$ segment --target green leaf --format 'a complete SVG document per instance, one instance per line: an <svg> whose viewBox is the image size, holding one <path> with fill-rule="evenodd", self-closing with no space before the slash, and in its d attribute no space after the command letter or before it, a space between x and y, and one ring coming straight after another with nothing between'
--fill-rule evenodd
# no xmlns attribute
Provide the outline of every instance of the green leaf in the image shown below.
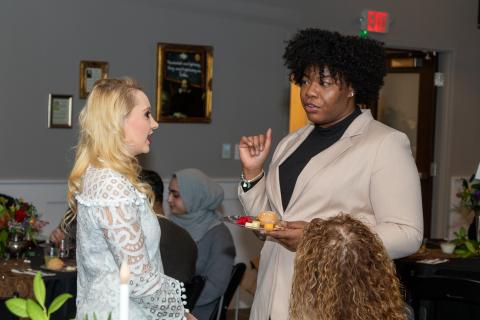
<svg viewBox="0 0 480 320"><path fill-rule="evenodd" d="M28 299L26 303L27 305L27 312L29 317L33 320L48 320L48 318L45 313L41 306L33 300L32 299Z"/></svg>
<svg viewBox="0 0 480 320"><path fill-rule="evenodd" d="M48 309L48 316L49 316L54 312L58 310L66 301L67 300L73 297L72 295L68 293L65 293L58 296L53 300Z"/></svg>
<svg viewBox="0 0 480 320"><path fill-rule="evenodd" d="M459 231L460 238L461 236L462 238L466 236L466 229L463 227L461 227Z"/></svg>
<svg viewBox="0 0 480 320"><path fill-rule="evenodd" d="M465 243L466 247L467 248L469 252L474 253L475 253L475 247L473 243L469 240L468 239Z"/></svg>
<svg viewBox="0 0 480 320"><path fill-rule="evenodd" d="M28 317L27 311L26 300L22 298L11 298L6 301L5 304L9 311L15 315L19 317L24 318Z"/></svg>
<svg viewBox="0 0 480 320"><path fill-rule="evenodd" d="M33 284L34 294L37 301L43 309L44 310L46 310L45 305L45 301L46 291L45 284L41 276L41 272L37 272L34 278Z"/></svg>
<svg viewBox="0 0 480 320"><path fill-rule="evenodd" d="M83 320L88 320L88 315L87 314L85 315Z"/></svg>
<svg viewBox="0 0 480 320"><path fill-rule="evenodd" d="M112 313L110 312L107 320L112 320Z"/></svg>

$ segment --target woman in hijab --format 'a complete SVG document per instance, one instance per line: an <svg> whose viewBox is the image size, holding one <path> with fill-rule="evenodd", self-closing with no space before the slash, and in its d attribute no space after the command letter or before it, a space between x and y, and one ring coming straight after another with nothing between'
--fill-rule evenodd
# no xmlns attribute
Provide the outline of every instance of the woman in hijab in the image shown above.
<svg viewBox="0 0 480 320"><path fill-rule="evenodd" d="M216 211L224 199L224 192L220 185L211 179L198 169L182 169L173 175L169 185L168 203L172 215L170 219L188 231L197 245L198 255L196 266L196 274L203 276L206 280L204 288L192 312L200 320L208 320L216 305L217 300L221 297L227 288L235 258L235 249L232 237L227 227L221 221Z"/></svg>

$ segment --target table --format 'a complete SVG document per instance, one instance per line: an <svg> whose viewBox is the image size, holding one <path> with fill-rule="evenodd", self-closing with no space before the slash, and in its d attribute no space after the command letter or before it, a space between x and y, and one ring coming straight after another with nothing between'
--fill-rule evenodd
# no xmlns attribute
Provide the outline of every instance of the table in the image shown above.
<svg viewBox="0 0 480 320"><path fill-rule="evenodd" d="M4 301L11 297L18 296L24 298L34 298L33 289L33 275L18 274L11 272L12 267L19 270L24 270L31 267L30 263L26 263L21 260L16 260L12 259L7 261L0 261L0 319L15 319L5 306ZM69 299L59 310L52 314L51 320L62 319L74 319L76 312L76 306L75 302L76 292L76 272L57 272L47 271L55 274L51 276L43 276L45 282L46 290L46 304L49 305L55 297L63 293L69 293L73 295L73 298Z"/></svg>
<svg viewBox="0 0 480 320"><path fill-rule="evenodd" d="M460 258L451 253L451 255L445 254L435 245L431 246L411 256L401 259L395 261L397 273L406 291L406 299L409 304L415 304L412 300L412 289L415 285L415 276L447 276L453 278L471 279L480 281L480 258L476 257L472 258ZM461 302L443 301L438 303L423 301L419 303L430 314L434 313L438 314L432 319L480 319L480 306L472 306ZM438 264L427 264L419 263L418 260L429 259L436 259L434 258L445 259L449 261ZM421 317L419 319L426 319Z"/></svg>

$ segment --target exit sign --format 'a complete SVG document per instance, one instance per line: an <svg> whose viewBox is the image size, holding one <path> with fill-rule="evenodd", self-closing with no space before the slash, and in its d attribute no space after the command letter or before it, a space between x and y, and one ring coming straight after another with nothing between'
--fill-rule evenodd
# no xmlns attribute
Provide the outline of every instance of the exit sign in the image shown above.
<svg viewBox="0 0 480 320"><path fill-rule="evenodd" d="M388 33L390 21L390 17L388 12L384 12L369 10L365 10L362 12L361 25L361 29L369 32L378 33Z"/></svg>

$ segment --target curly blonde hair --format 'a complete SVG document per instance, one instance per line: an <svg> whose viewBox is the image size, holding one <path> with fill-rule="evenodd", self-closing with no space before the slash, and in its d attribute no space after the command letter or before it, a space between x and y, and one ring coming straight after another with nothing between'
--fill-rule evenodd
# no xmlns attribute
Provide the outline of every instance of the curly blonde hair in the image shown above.
<svg viewBox="0 0 480 320"><path fill-rule="evenodd" d="M304 231L304 235L297 249L295 263L295 268L290 303L290 319L297 320L313 319L318 320L337 320L341 319L362 320L406 319L406 310L400 289L400 284L392 261L389 257L378 237L370 231L368 227L359 221L343 214L326 220L314 219L308 224Z"/></svg>
<svg viewBox="0 0 480 320"><path fill-rule="evenodd" d="M82 191L82 177L87 168L91 166L98 168L109 168L123 175L140 191L147 195L152 207L154 200L154 195L150 186L146 183L140 181L139 176L141 168L136 157L131 155L125 142L124 121L136 104L136 98L135 93L142 90L135 81L129 78L123 79L105 79L97 81L88 98L85 106L80 113L79 117L80 133L79 140L76 150L75 162L68 180L67 198L72 213L66 218L67 221L74 221L76 214L76 202L74 196Z"/></svg>

